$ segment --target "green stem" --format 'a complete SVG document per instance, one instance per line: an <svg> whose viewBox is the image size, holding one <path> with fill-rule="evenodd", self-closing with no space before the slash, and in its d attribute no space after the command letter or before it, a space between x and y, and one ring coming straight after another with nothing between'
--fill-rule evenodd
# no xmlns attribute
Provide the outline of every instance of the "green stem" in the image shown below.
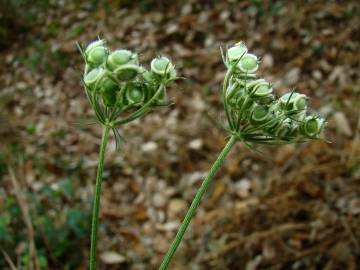
<svg viewBox="0 0 360 270"><path fill-rule="evenodd" d="M102 178L106 148L109 136L110 127L106 126L103 126L102 140L101 143L99 155L99 159L97 171L95 191L94 199L93 204L93 214L92 219L91 236L90 259L90 265L89 270L96 270L96 262L97 240L97 235L98 223L100 204L100 200L101 188Z"/></svg>
<svg viewBox="0 0 360 270"><path fill-rule="evenodd" d="M164 270L168 269L168 267L173 256L182 240L186 230L199 205L202 198L209 185L214 177L216 173L220 168L226 157L237 140L235 136L231 136L230 140L227 143L212 166L208 174L204 180L196 194L186 215L182 223L179 228L174 240L171 245L168 251L163 260L159 270Z"/></svg>

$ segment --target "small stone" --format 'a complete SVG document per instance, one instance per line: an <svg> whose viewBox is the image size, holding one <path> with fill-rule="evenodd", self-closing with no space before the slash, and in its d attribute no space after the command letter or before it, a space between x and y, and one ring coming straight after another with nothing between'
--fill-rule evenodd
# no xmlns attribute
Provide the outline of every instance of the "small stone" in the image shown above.
<svg viewBox="0 0 360 270"><path fill-rule="evenodd" d="M333 116L334 122L335 120L336 127L338 128L339 132L347 136L352 136L352 131L351 129L348 121L347 118L343 112L336 112Z"/></svg>
<svg viewBox="0 0 360 270"><path fill-rule="evenodd" d="M262 67L267 68L272 68L274 64L274 60L271 54L265 54L263 58L262 59Z"/></svg>
<svg viewBox="0 0 360 270"><path fill-rule="evenodd" d="M360 199L356 198L355 198L351 200L350 200L348 208L348 212L352 215L356 215L360 214Z"/></svg>
<svg viewBox="0 0 360 270"><path fill-rule="evenodd" d="M170 219L173 218L177 218L183 215L188 206L185 200L179 199L172 199L169 204L168 207L168 215Z"/></svg>
<svg viewBox="0 0 360 270"><path fill-rule="evenodd" d="M247 179L245 178L240 180L235 184L236 192L236 193L239 197L244 198L249 196L251 191L251 182Z"/></svg>
<svg viewBox="0 0 360 270"><path fill-rule="evenodd" d="M285 82L287 85L291 85L296 84L299 80L300 76L300 72L301 72L300 68L296 67L295 67L286 73L284 78Z"/></svg>
<svg viewBox="0 0 360 270"><path fill-rule="evenodd" d="M152 152L156 150L158 146L156 145L158 144L152 141L151 141L149 142L148 142L142 145L141 148L142 151L147 153Z"/></svg>
<svg viewBox="0 0 360 270"><path fill-rule="evenodd" d="M312 73L312 75L315 79L319 81L323 79L323 78L322 74L320 70L314 70Z"/></svg>
<svg viewBox="0 0 360 270"><path fill-rule="evenodd" d="M163 231L176 231L178 229L179 225L180 225L178 221L170 221L172 222L168 222L164 224L161 224L157 225L156 229Z"/></svg>
<svg viewBox="0 0 360 270"><path fill-rule="evenodd" d="M156 193L153 198L153 202L155 207L159 208L163 208L166 204L167 202L167 198L163 195L160 193Z"/></svg>
<svg viewBox="0 0 360 270"><path fill-rule="evenodd" d="M203 147L203 143L202 139L194 139L196 140L192 140L189 144L189 148L192 149L197 150L201 149L202 145Z"/></svg>
<svg viewBox="0 0 360 270"><path fill-rule="evenodd" d="M126 260L126 258L122 255L118 253L111 251L105 251L107 252L103 252L100 256L101 260L106 264L120 264L125 262Z"/></svg>

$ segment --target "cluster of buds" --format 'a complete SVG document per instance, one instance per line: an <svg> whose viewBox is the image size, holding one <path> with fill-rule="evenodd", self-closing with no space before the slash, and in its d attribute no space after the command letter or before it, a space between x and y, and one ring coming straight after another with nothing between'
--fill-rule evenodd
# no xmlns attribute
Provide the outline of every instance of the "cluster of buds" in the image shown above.
<svg viewBox="0 0 360 270"><path fill-rule="evenodd" d="M309 99L306 95L291 91L277 99L274 94L272 85L264 79L257 77L256 72L259 67L260 61L256 55L249 53L243 41L228 49L223 57L224 62L228 69L224 82L223 89L223 96L226 114L231 131L239 137L242 141L250 143L271 144L278 144L300 142L310 139L314 139L319 138L320 134L324 127L325 123L324 119L308 112L308 103Z"/></svg>
<svg viewBox="0 0 360 270"><path fill-rule="evenodd" d="M112 51L107 47L104 40L99 39L91 43L83 50L79 45L79 49L85 61L85 67L83 77L83 81L86 93L91 104L95 111L97 119L103 124L115 129L121 125L137 119L150 111L153 107L167 104L166 87L169 83L177 78L174 66L167 57L161 56L154 58L151 62L149 71L140 64L138 54L125 49L120 49Z"/></svg>

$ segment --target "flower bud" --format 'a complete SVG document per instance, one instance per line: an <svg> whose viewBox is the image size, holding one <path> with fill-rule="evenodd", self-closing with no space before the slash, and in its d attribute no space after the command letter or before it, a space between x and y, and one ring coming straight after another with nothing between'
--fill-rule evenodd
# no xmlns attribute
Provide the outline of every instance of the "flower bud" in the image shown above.
<svg viewBox="0 0 360 270"><path fill-rule="evenodd" d="M138 104L144 101L145 94L144 92L145 88L144 90L140 85L132 85L132 86L127 88L125 94L126 98L130 105L131 104Z"/></svg>
<svg viewBox="0 0 360 270"><path fill-rule="evenodd" d="M124 64L126 65L122 65L115 69L114 72L117 78L122 81L127 81L135 78L138 74L140 70L139 71L139 66L138 66L134 64Z"/></svg>
<svg viewBox="0 0 360 270"><path fill-rule="evenodd" d="M104 76L106 72L103 68L93 68L89 73L85 75L84 80L84 82L86 86L89 90L97 90L94 88L98 88L98 85L97 85Z"/></svg>
<svg viewBox="0 0 360 270"><path fill-rule="evenodd" d="M263 106L256 104L252 109L251 115L251 119L250 119L253 124L258 124L263 123L267 121L269 117L269 112L267 108Z"/></svg>
<svg viewBox="0 0 360 270"><path fill-rule="evenodd" d="M305 119L302 123L299 129L300 133L307 137L311 138L316 137L320 134L323 128L324 124L324 119L318 118L313 116L309 116L305 118Z"/></svg>
<svg viewBox="0 0 360 270"><path fill-rule="evenodd" d="M227 57L230 63L232 63L236 62L243 56L248 52L247 48L243 42L238 42L240 43L234 44L236 45L232 47L227 50Z"/></svg>
<svg viewBox="0 0 360 270"><path fill-rule="evenodd" d="M170 61L167 57L162 56L160 57L154 58L151 62L151 71L156 74L161 76L170 75L174 75L175 70L174 67Z"/></svg>
<svg viewBox="0 0 360 270"><path fill-rule="evenodd" d="M153 81L153 77L151 73L152 72L150 72L145 68L141 66L140 69L139 73L140 72L142 76L142 77L146 82L150 82Z"/></svg>
<svg viewBox="0 0 360 270"><path fill-rule="evenodd" d="M123 49L119 50L117 50L111 53L108 58L107 61L107 67L111 70L113 70L122 65L129 63L132 58L133 53L131 51Z"/></svg>
<svg viewBox="0 0 360 270"><path fill-rule="evenodd" d="M271 95L273 91L272 85L264 80L261 82L260 82L254 86L252 93L254 97L265 97Z"/></svg>
<svg viewBox="0 0 360 270"><path fill-rule="evenodd" d="M89 44L85 51L86 61L86 62L92 66L98 66L102 64L106 59L108 52L107 48L103 45L105 45L105 42L102 40L97 40L99 41L95 41Z"/></svg>
<svg viewBox="0 0 360 270"><path fill-rule="evenodd" d="M110 88L103 88L101 94L103 101L104 105L108 107L113 107L115 105L117 97L117 92Z"/></svg>
<svg viewBox="0 0 360 270"><path fill-rule="evenodd" d="M258 67L258 60L257 56L253 54L247 53L241 59L237 65L237 66L240 70L241 71L245 73L253 73L257 71Z"/></svg>
<svg viewBox="0 0 360 270"><path fill-rule="evenodd" d="M295 92L291 92L284 95L279 99L281 108L285 110L302 110L306 109L308 101L308 97L306 95L297 93Z"/></svg>
<svg viewBox="0 0 360 270"><path fill-rule="evenodd" d="M117 84L111 79L108 77L104 77L101 82L101 86L102 90L108 91L112 91L116 92L119 88Z"/></svg>

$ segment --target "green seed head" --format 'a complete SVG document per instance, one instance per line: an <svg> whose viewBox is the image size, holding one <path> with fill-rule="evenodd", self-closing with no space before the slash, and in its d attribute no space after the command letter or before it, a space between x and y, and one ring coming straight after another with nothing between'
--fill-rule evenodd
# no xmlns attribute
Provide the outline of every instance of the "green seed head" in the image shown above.
<svg viewBox="0 0 360 270"><path fill-rule="evenodd" d="M118 79L122 81L127 81L133 79L137 76L140 71L138 66L134 64L124 64L126 65L122 65L114 70L114 72L117 78Z"/></svg>
<svg viewBox="0 0 360 270"><path fill-rule="evenodd" d="M237 66L240 70L241 71L245 73L254 73L257 71L258 67L258 60L257 56L253 54L247 53L242 57Z"/></svg>
<svg viewBox="0 0 360 270"><path fill-rule="evenodd" d="M300 128L300 132L305 136L311 138L318 137L320 134L322 130L324 125L324 121L323 119L311 116L308 116L301 125Z"/></svg>
<svg viewBox="0 0 360 270"><path fill-rule="evenodd" d="M141 103L144 99L144 89L143 89L139 86L134 86L132 87L128 87L130 88L126 89L126 97L127 101L131 104L137 104Z"/></svg>
<svg viewBox="0 0 360 270"><path fill-rule="evenodd" d="M129 63L132 58L133 54L131 51L122 49L121 50L117 50L111 53L108 58L107 61L107 66L110 70L114 70L118 67L125 64Z"/></svg>
<svg viewBox="0 0 360 270"><path fill-rule="evenodd" d="M142 76L142 77L146 82L150 82L154 80L153 79L151 72L150 72L146 69L144 67L140 67L140 72Z"/></svg>
<svg viewBox="0 0 360 270"><path fill-rule="evenodd" d="M98 88L99 84L101 80L104 76L106 72L105 71L103 68L93 68L89 73L85 75L84 80L84 82L86 86L89 90L97 90L94 88Z"/></svg>
<svg viewBox="0 0 360 270"><path fill-rule="evenodd" d="M259 105L255 105L252 110L251 119L252 122L254 123L258 123L265 122L268 118L269 113L266 107Z"/></svg>
<svg viewBox="0 0 360 270"><path fill-rule="evenodd" d="M174 72L174 67L170 61L167 57L162 56L160 57L154 58L151 62L151 71L156 74L161 76L170 75Z"/></svg>
<svg viewBox="0 0 360 270"><path fill-rule="evenodd" d="M253 95L256 97L265 97L271 95L273 91L271 84L265 81L258 84L254 87L254 90Z"/></svg>
<svg viewBox="0 0 360 270"><path fill-rule="evenodd" d="M101 82L101 86L104 91L114 91L114 92L118 90L118 86L113 80L108 77L105 77Z"/></svg>
<svg viewBox="0 0 360 270"><path fill-rule="evenodd" d="M99 40L93 42L89 44L85 51L86 59L87 63L91 66L98 66L102 64L106 59L108 52L107 48L105 47L105 43L103 40Z"/></svg>
<svg viewBox="0 0 360 270"><path fill-rule="evenodd" d="M295 109L299 110L303 110L307 108L308 101L308 97L307 96L303 94L299 94L295 99L294 97L294 105Z"/></svg>
<svg viewBox="0 0 360 270"><path fill-rule="evenodd" d="M284 95L279 99L281 108L285 110L304 110L307 108L308 98L306 95L297 93L298 92L291 92Z"/></svg>
<svg viewBox="0 0 360 270"><path fill-rule="evenodd" d="M117 92L112 89L108 88L105 88L101 93L101 94L103 101L104 105L108 107L113 107L115 105L117 97Z"/></svg>
<svg viewBox="0 0 360 270"><path fill-rule="evenodd" d="M233 63L237 61L248 52L247 48L243 42L239 42L234 46L228 49L227 54L228 60L229 58L230 63Z"/></svg>

